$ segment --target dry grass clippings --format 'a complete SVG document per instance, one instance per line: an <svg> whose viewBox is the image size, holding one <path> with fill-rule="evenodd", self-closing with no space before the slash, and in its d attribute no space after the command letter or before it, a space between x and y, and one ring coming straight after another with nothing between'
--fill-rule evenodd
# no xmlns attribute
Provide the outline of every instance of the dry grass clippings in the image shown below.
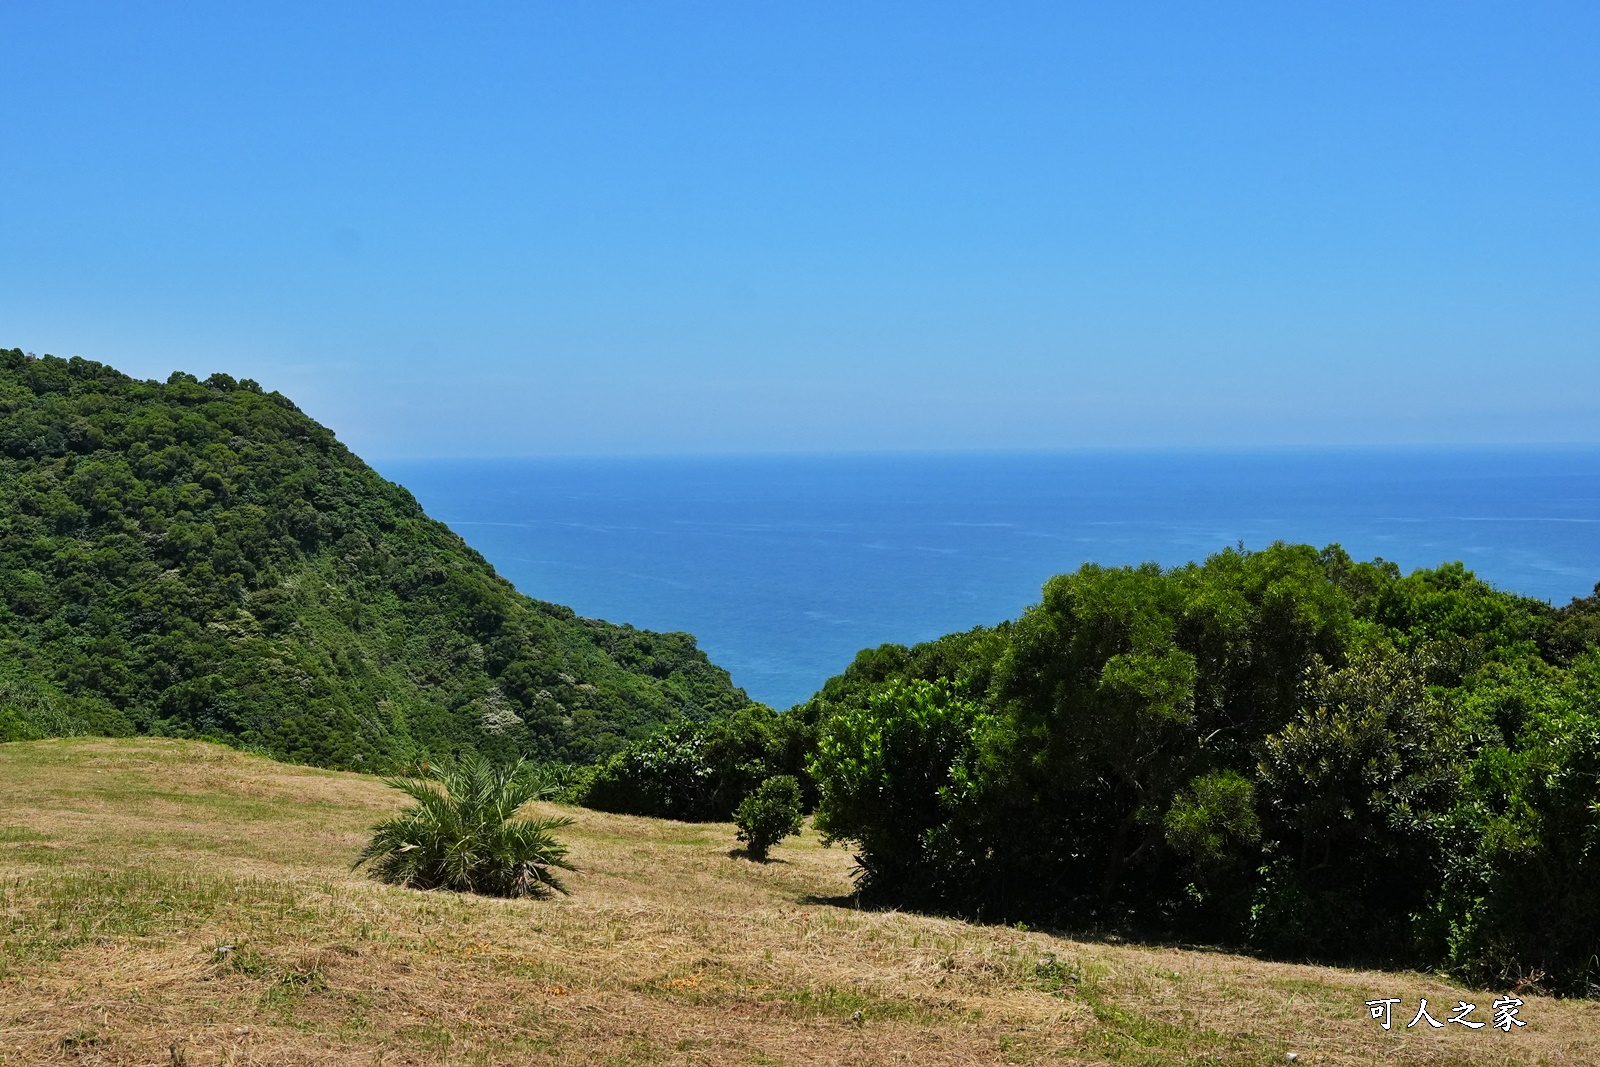
<svg viewBox="0 0 1600 1067"><path fill-rule="evenodd" d="M1436 1006L1494 1000L1430 976L1279 964L1214 952L1076 941L1043 933L817 903L848 897L850 857L807 834L778 846L769 865L737 858L732 825L688 825L571 809L572 896L551 901L490 900L382 887L349 870L370 826L403 801L374 778L284 765L212 745L181 741L77 739L0 746L0 1066L31 1064L873 1064L1071 1063L1172 1064L1303 1064L1600 1064L1600 1004L1526 995L1521 1030L1405 1028L1421 996ZM1363 1005L1376 997L1401 997L1404 1015L1384 1032Z"/></svg>

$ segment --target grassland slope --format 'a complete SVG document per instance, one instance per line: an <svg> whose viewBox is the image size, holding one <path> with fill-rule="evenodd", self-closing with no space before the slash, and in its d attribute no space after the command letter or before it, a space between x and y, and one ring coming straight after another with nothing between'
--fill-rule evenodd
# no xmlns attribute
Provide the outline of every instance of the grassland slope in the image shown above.
<svg viewBox="0 0 1600 1067"><path fill-rule="evenodd" d="M1404 1027L1422 996L1440 1019L1462 998L1486 1010L1496 991L1470 991L1429 976L1279 964L1207 951L1098 942L906 913L851 908L850 856L805 834L759 865L737 854L731 825L678 823L574 809L572 896L549 902L509 902L387 888L349 870L369 826L398 805L399 796L372 777L281 764L214 745L170 739L77 739L0 744L0 1066L47 1064L619 1064L1282 1064L1291 1050L1302 1064L1574 1065L1600 1063L1600 1003L1525 995L1522 1030ZM1368 1017L1365 1000L1400 997L1402 1014L1387 1033Z"/></svg>

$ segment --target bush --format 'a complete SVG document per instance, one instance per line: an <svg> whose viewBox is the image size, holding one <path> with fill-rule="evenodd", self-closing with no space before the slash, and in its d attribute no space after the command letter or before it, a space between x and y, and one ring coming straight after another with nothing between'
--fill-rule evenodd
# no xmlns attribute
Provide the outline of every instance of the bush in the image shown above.
<svg viewBox="0 0 1600 1067"><path fill-rule="evenodd" d="M1445 854L1445 884L1436 910L1447 932L1449 959L1457 974L1482 985L1525 983L1591 997L1600 995L1600 653L1592 651L1574 661L1570 675L1507 671L1476 694L1476 710L1523 716L1515 745L1486 746L1467 769L1465 795L1450 819L1451 845Z"/></svg>
<svg viewBox="0 0 1600 1067"><path fill-rule="evenodd" d="M967 828L952 819L966 801L978 748L977 737L993 719L946 681L895 680L870 694L862 706L835 711L824 724L811 769L821 795L814 824L826 842L849 839L858 845L859 889L867 897L922 905L958 901L960 893L970 889L975 874L965 839Z"/></svg>
<svg viewBox="0 0 1600 1067"><path fill-rule="evenodd" d="M814 719L792 710L781 715L761 704L752 704L734 713L705 721L683 719L624 749L594 769L588 783L574 793L579 803L598 810L690 821L724 821L732 818L739 801L767 779L777 775L792 775L801 786L803 803L809 782L804 765L814 742Z"/></svg>
<svg viewBox="0 0 1600 1067"><path fill-rule="evenodd" d="M597 766L552 762L530 764L523 774L539 788L540 797L549 801L567 805L578 805L589 790L597 770Z"/></svg>
<svg viewBox="0 0 1600 1067"><path fill-rule="evenodd" d="M702 754L703 742L697 723L678 722L618 753L595 769L579 800L584 806L603 811L689 821L709 820L727 816L729 808L721 806L715 773Z"/></svg>
<svg viewBox="0 0 1600 1067"><path fill-rule="evenodd" d="M801 795L799 784L793 776L783 775L767 779L740 803L735 816L735 822L739 829L738 839L747 843L747 852L754 860L767 859L770 848L779 841L798 832L802 822Z"/></svg>
<svg viewBox="0 0 1600 1067"><path fill-rule="evenodd" d="M567 849L551 836L552 831L571 825L570 818L538 820L517 817L523 806L545 793L522 760L500 766L475 753L456 761L424 767L420 777L387 779L386 783L410 795L417 804L374 827L374 835L354 866L370 863L373 875L386 883L421 889L443 889L512 898L548 896L551 891L566 892L553 869L573 869L566 861Z"/></svg>
<svg viewBox="0 0 1600 1067"><path fill-rule="evenodd" d="M49 683L14 664L0 662L0 742L86 735L126 736L132 733L131 725L121 713L102 700L69 697Z"/></svg>

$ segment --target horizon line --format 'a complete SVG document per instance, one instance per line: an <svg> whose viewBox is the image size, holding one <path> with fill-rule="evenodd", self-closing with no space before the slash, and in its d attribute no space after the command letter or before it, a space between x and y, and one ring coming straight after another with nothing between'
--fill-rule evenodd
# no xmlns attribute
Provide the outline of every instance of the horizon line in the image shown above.
<svg viewBox="0 0 1600 1067"><path fill-rule="evenodd" d="M1224 444L1142 444L972 448L792 449L507 453L455 453L420 455L361 453L366 462L536 462L635 460L722 460L984 458L1119 455L1193 454L1198 455L1332 454L1427 453L1458 452L1484 453L1547 452L1600 452L1600 441L1457 442Z"/></svg>

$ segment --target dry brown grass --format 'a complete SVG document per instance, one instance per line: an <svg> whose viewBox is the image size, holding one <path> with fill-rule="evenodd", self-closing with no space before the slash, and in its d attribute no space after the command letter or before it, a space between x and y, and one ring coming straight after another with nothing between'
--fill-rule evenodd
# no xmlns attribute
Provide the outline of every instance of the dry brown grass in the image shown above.
<svg viewBox="0 0 1600 1067"><path fill-rule="evenodd" d="M1485 1016L1494 992L1469 992L1430 976L1278 964L1218 953L1090 942L912 914L861 911L824 902L848 894L850 856L807 835L774 850L775 862L760 866L735 856L732 826L679 824L573 810L571 898L510 902L409 891L374 884L348 869L370 825L404 799L371 778L281 765L212 745L146 739L57 741L0 746L0 1064L744 1064L981 1063L1282 1064L1291 1049L1301 1064L1600 1064L1600 1004L1526 996L1524 1030L1404 1029L1421 995L1438 1011L1465 997ZM1367 1018L1363 1000L1402 996L1407 1012L1387 1034Z"/></svg>

